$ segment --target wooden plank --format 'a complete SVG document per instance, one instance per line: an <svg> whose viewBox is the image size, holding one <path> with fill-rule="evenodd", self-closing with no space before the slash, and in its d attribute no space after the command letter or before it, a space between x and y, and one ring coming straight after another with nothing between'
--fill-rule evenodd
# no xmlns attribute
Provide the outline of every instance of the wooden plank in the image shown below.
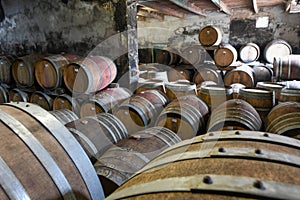
<svg viewBox="0 0 300 200"><path fill-rule="evenodd" d="M207 16L203 10L203 9L195 5L192 0L168 0L171 2L189 11L198 15L205 16Z"/></svg>
<svg viewBox="0 0 300 200"><path fill-rule="evenodd" d="M258 9L257 0L252 0L254 11L256 13L258 13Z"/></svg>
<svg viewBox="0 0 300 200"><path fill-rule="evenodd" d="M168 15L180 18L184 18L185 12L181 11L182 8L178 7L178 9L170 8L172 7L164 5L159 2L153 2L149 1L151 2L145 2L139 3L139 4L157 11L158 12Z"/></svg>
<svg viewBox="0 0 300 200"><path fill-rule="evenodd" d="M231 15L231 12L227 5L221 0L211 0L219 9L227 14Z"/></svg>
<svg viewBox="0 0 300 200"><path fill-rule="evenodd" d="M137 15L140 16L152 18L157 19L161 21L165 20L164 19L164 15L153 11L143 9L139 9Z"/></svg>

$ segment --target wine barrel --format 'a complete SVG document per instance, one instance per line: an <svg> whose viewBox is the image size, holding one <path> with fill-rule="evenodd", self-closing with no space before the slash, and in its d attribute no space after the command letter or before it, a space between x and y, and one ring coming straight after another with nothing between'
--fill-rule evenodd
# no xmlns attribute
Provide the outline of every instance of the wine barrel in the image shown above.
<svg viewBox="0 0 300 200"><path fill-rule="evenodd" d="M157 90L147 90L140 93L134 95L130 98L126 100L120 105L116 109L113 114L121 120L127 129L129 134L131 134L149 127L153 126L156 118L161 111L162 111L164 107L169 101L168 97L163 93Z"/></svg>
<svg viewBox="0 0 300 200"><path fill-rule="evenodd" d="M150 90L158 90L164 93L165 93L165 82L162 80L157 79L153 79L143 80L139 79L136 90L135 89L135 93L139 93L143 91Z"/></svg>
<svg viewBox="0 0 300 200"><path fill-rule="evenodd" d="M203 47L215 46L219 45L221 43L222 39L222 33L220 29L214 26L206 26L200 30L198 37L198 39L201 45L205 46Z"/></svg>
<svg viewBox="0 0 300 200"><path fill-rule="evenodd" d="M73 121L66 124L65 125L78 141L81 145L90 159L92 163L96 162L98 156L102 155L109 147L128 136L127 130L121 121L116 117L109 113L102 113L98 115L91 117L84 117Z"/></svg>
<svg viewBox="0 0 300 200"><path fill-rule="evenodd" d="M256 82L270 82L272 81L273 73L273 69L272 69L269 67L265 65L256 65L252 68L254 72L254 77Z"/></svg>
<svg viewBox="0 0 300 200"><path fill-rule="evenodd" d="M274 91L266 89L260 88L246 88L248 87L240 89L239 93L238 98L246 101L252 105L258 113L259 114L261 119L262 119L262 122L266 123L266 119L268 114L275 105L275 95Z"/></svg>
<svg viewBox="0 0 300 200"><path fill-rule="evenodd" d="M108 86L116 77L117 73L117 69L115 63L110 59L106 57L102 56L87 56L89 57L79 59L74 62L69 64L66 68L64 72L64 81L66 86L71 92L78 93L93 93L101 90Z"/></svg>
<svg viewBox="0 0 300 200"><path fill-rule="evenodd" d="M68 54L59 54L55 55L49 56L35 63L35 77L37 81L37 82L41 87L42 88L46 90L52 90L63 87L63 74L66 66L77 59L79 59L79 56Z"/></svg>
<svg viewBox="0 0 300 200"><path fill-rule="evenodd" d="M180 80L185 80L192 81L192 77L194 76L194 67L191 65L178 65L173 68L167 71L168 79L169 82L174 82Z"/></svg>
<svg viewBox="0 0 300 200"><path fill-rule="evenodd" d="M33 93L32 92L30 99L30 103L32 103L36 104L49 111L53 109L53 101L54 101L52 97L41 91L37 91Z"/></svg>
<svg viewBox="0 0 300 200"><path fill-rule="evenodd" d="M206 68L202 68L198 70L197 70L193 78L193 82L198 85L206 81L212 81L216 83L217 84L221 84L222 82L222 77L219 71L209 68L204 67Z"/></svg>
<svg viewBox="0 0 300 200"><path fill-rule="evenodd" d="M153 127L142 131L137 132L129 137L122 140L117 143L105 152L98 160L94 165L96 171L101 182L106 196L110 194L121 185L127 181L133 174L139 170L146 164L151 160L157 156L165 149L181 141L181 139L173 132L166 128L162 127Z"/></svg>
<svg viewBox="0 0 300 200"><path fill-rule="evenodd" d="M106 112L112 113L114 109L126 99L130 97L132 95L131 91L126 88L120 87L116 87L118 88L107 88L99 92L89 99L82 104L80 110L80 116L83 117L90 116L94 116L100 113Z"/></svg>
<svg viewBox="0 0 300 200"><path fill-rule="evenodd" d="M273 63L275 57L281 57L289 55L292 53L292 49L290 45L287 41L280 39L276 39L271 41L265 46L264 51L264 56L265 60L269 63Z"/></svg>
<svg viewBox="0 0 300 200"><path fill-rule="evenodd" d="M9 95L8 91L5 86L1 86L0 84L0 104L7 103L9 102Z"/></svg>
<svg viewBox="0 0 300 200"><path fill-rule="evenodd" d="M258 113L253 106L244 100L240 99L232 99L223 103L213 110L209 119L207 131L233 130L246 130L257 131L261 130L262 126L262 122L260 117Z"/></svg>
<svg viewBox="0 0 300 200"><path fill-rule="evenodd" d="M158 49L154 50L155 54L154 61L156 63L158 63L166 65L174 65L180 62L181 58L179 53L175 48L167 47L166 48Z"/></svg>
<svg viewBox="0 0 300 200"><path fill-rule="evenodd" d="M43 109L36 105L28 103L21 102L19 103L12 103L1 105L0 119L1 117L0 162L2 178L1 185L0 199L104 199L102 187L93 167L85 153L80 145L68 130L53 116Z"/></svg>
<svg viewBox="0 0 300 200"><path fill-rule="evenodd" d="M78 101L73 97L67 94L63 94L56 97L55 98L53 102L53 110L68 109L72 111L78 115L79 117L80 111L80 105Z"/></svg>
<svg viewBox="0 0 300 200"><path fill-rule="evenodd" d="M30 54L30 55L19 57L13 62L12 67L12 75L18 87L27 88L34 86L35 82L35 75L34 77L35 69L35 63L40 60L44 57L43 55L35 54Z"/></svg>
<svg viewBox="0 0 300 200"><path fill-rule="evenodd" d="M228 100L232 99L233 97L233 90L230 86L214 85L208 85L204 86L201 86L200 89L199 96L208 106L210 111L212 111L221 104Z"/></svg>
<svg viewBox="0 0 300 200"><path fill-rule="evenodd" d="M155 71L147 71L147 76L146 74L147 78L145 79L155 79L162 80L166 82L168 82L169 81L168 76L168 71L164 70L159 70Z"/></svg>
<svg viewBox="0 0 300 200"><path fill-rule="evenodd" d="M299 180L298 175L300 173L299 160L299 141L294 139L269 133L253 131L224 131L222 132L213 132L185 141L183 141L167 149L150 162L116 190L116 191L106 198L107 200L118 199L143 199L147 200L158 199L270 199L298 199L300 194Z"/></svg>
<svg viewBox="0 0 300 200"><path fill-rule="evenodd" d="M247 43L247 44L242 46L239 50L239 56L242 62L243 61L245 63L250 63L256 61L260 56L260 49L258 45L254 43Z"/></svg>
<svg viewBox="0 0 300 200"><path fill-rule="evenodd" d="M20 89L16 88L15 88L9 91L9 101L16 102L29 102L30 100L30 95L26 92Z"/></svg>
<svg viewBox="0 0 300 200"><path fill-rule="evenodd" d="M275 92L275 105L277 105L279 100L281 91L285 86L284 84L275 82L258 82L256 85L257 88L263 88L271 90Z"/></svg>
<svg viewBox="0 0 300 200"><path fill-rule="evenodd" d="M207 52L204 48L203 46L199 45L193 45L186 47L181 50L181 55L183 59L183 63L188 64L190 64L195 67L199 66L204 63L204 61L211 57L209 55Z"/></svg>
<svg viewBox="0 0 300 200"><path fill-rule="evenodd" d="M197 95L197 91L196 84L192 83L191 83L188 81L183 81L179 80L174 82L165 83L166 93L166 94L170 100L172 100L182 96L193 94Z"/></svg>
<svg viewBox="0 0 300 200"><path fill-rule="evenodd" d="M153 49L151 48L141 48L139 45L138 54L138 58L140 63L152 63L153 61ZM129 57L127 56L129 55L125 54L126 55L126 59Z"/></svg>
<svg viewBox="0 0 300 200"><path fill-rule="evenodd" d="M298 89L286 88L286 87L281 90L279 98L278 103L287 102L299 102L300 104L300 91L299 87Z"/></svg>
<svg viewBox="0 0 300 200"><path fill-rule="evenodd" d="M2 55L4 56L0 56L0 83L5 83L3 84L11 85L13 82L14 81L12 75L12 68L11 70L12 65L16 58L12 55Z"/></svg>
<svg viewBox="0 0 300 200"><path fill-rule="evenodd" d="M225 76L224 77L224 83L226 86L230 86L231 84L238 83L245 85L247 87L254 87L256 84L254 73L253 69L247 65L243 65L239 67L238 67L226 72Z"/></svg>
<svg viewBox="0 0 300 200"><path fill-rule="evenodd" d="M221 69L225 69L229 66L236 62L237 58L237 52L235 48L231 45L227 43L226 44L222 44L215 50L214 55L214 60L217 67Z"/></svg>
<svg viewBox="0 0 300 200"><path fill-rule="evenodd" d="M167 105L157 118L155 125L165 127L173 131L183 140L191 138L199 134L203 134L206 129L206 124L209 112L208 108L205 102L203 101L195 95L186 95L174 100Z"/></svg>
<svg viewBox="0 0 300 200"><path fill-rule="evenodd" d="M270 112L267 117L267 122L266 131L286 136L293 137L300 139L300 133L299 135L300 127L300 117L299 113L300 109L300 103L298 102L283 102L283 103L276 105Z"/></svg>
<svg viewBox="0 0 300 200"><path fill-rule="evenodd" d="M68 123L79 119L77 115L72 111L68 109L62 109L58 110L53 110L48 112L53 115L56 118L64 125Z"/></svg>
<svg viewBox="0 0 300 200"><path fill-rule="evenodd" d="M273 66L274 70L274 74L277 81L286 80L300 80L300 55L287 55L289 56L275 57L274 59Z"/></svg>

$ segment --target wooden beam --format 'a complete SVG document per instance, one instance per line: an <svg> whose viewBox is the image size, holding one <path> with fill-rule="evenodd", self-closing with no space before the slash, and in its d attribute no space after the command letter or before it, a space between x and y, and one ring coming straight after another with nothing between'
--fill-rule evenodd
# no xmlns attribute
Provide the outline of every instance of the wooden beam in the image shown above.
<svg viewBox="0 0 300 200"><path fill-rule="evenodd" d="M288 0L286 3L285 13L286 12L288 12L289 11L291 6L292 0Z"/></svg>
<svg viewBox="0 0 300 200"><path fill-rule="evenodd" d="M160 5L160 3L156 2L141 2L143 3L139 3L142 5L153 9L156 10L161 13L172 16L180 18L184 18L184 13L179 11L180 10L176 10L165 6Z"/></svg>
<svg viewBox="0 0 300 200"><path fill-rule="evenodd" d="M257 0L252 0L252 2L255 14L256 13L258 13L258 9Z"/></svg>
<svg viewBox="0 0 300 200"><path fill-rule="evenodd" d="M137 4L136 0L126 0L127 6L126 5L127 26L127 38L128 52L129 72L129 76L124 79L128 78L128 85L127 87L133 91L136 87L138 82L139 77L139 73L138 62L139 64L138 57L138 45L137 24Z"/></svg>
<svg viewBox="0 0 300 200"><path fill-rule="evenodd" d="M221 0L211 0L219 9L227 14L231 15L231 11L230 10L225 3Z"/></svg>
<svg viewBox="0 0 300 200"><path fill-rule="evenodd" d="M138 16L148 17L160 20L161 21L165 20L164 19L164 15L156 12L142 9L139 9L137 15L138 13Z"/></svg>
<svg viewBox="0 0 300 200"><path fill-rule="evenodd" d="M168 0L171 2L189 11L198 15L205 16L206 16L208 15L204 13L203 9L195 5L195 3L191 0Z"/></svg>

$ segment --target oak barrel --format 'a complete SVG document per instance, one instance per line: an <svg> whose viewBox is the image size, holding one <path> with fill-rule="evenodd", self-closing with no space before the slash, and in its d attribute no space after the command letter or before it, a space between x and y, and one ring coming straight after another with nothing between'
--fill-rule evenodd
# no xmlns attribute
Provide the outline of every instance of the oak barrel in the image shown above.
<svg viewBox="0 0 300 200"><path fill-rule="evenodd" d="M286 87L281 90L278 102L280 103L285 102L299 102L300 104L300 90L298 87L297 89L289 88Z"/></svg>
<svg viewBox="0 0 300 200"><path fill-rule="evenodd" d="M229 86L230 87L219 85L206 85L200 87L200 91L198 96L207 104L210 110L211 111L212 111L221 104L228 100L232 99L233 97L233 89Z"/></svg>
<svg viewBox="0 0 300 200"><path fill-rule="evenodd" d="M258 82L270 82L272 81L273 73L273 69L266 65L260 64L258 65L254 65L252 69L253 69L254 73L255 81Z"/></svg>
<svg viewBox="0 0 300 200"><path fill-rule="evenodd" d="M268 114L275 105L275 95L274 91L266 89L260 88L246 88L248 87L240 89L239 93L238 98L246 101L252 105L256 110L260 116L263 122L266 122L266 119Z"/></svg>
<svg viewBox="0 0 300 200"><path fill-rule="evenodd" d="M82 104L80 110L80 115L81 117L90 116L94 116L100 113L105 113L110 112L111 114L115 108L125 100L131 96L132 95L131 91L126 88L121 87L117 87L115 88L107 88L99 92L89 99Z"/></svg>
<svg viewBox="0 0 300 200"><path fill-rule="evenodd" d="M8 103L9 101L9 94L7 88L5 86L1 86L0 84L0 104L4 103Z"/></svg>
<svg viewBox="0 0 300 200"><path fill-rule="evenodd" d="M218 46L214 53L214 59L216 66L220 68L221 69L225 69L229 66L236 62L237 58L237 50L230 44L229 43L225 43Z"/></svg>
<svg viewBox="0 0 300 200"><path fill-rule="evenodd" d="M178 65L168 70L167 74L168 76L168 81L171 82L177 81L180 80L185 80L192 81L192 77L194 76L194 67L191 65Z"/></svg>
<svg viewBox="0 0 300 200"><path fill-rule="evenodd" d="M178 81L177 81L165 83L166 93L166 94L170 100L176 99L176 98L187 95L192 94L197 94L197 91L196 84L190 82L186 80L180 80Z"/></svg>
<svg viewBox="0 0 300 200"><path fill-rule="evenodd" d="M204 101L203 101L195 95L186 95L172 101L165 107L157 118L155 125L165 127L171 130L177 134L181 139L188 139L193 137L199 134L203 134L206 129L206 124L208 117L209 112L208 107Z"/></svg>
<svg viewBox="0 0 300 200"><path fill-rule="evenodd" d="M35 82L35 74L34 76L35 70L35 63L42 59L44 56L45 55L35 54L31 54L25 56L19 57L13 62L12 67L12 75L18 87L27 88L34 86Z"/></svg>
<svg viewBox="0 0 300 200"><path fill-rule="evenodd" d="M29 93L26 92L22 90L17 88L14 88L9 91L9 101L16 102L28 102L30 101L30 97Z"/></svg>
<svg viewBox="0 0 300 200"><path fill-rule="evenodd" d="M258 82L256 85L256 87L261 88L263 88L271 90L275 92L275 105L279 103L278 102L280 97L281 90L286 86L284 84L277 82Z"/></svg>
<svg viewBox="0 0 300 200"><path fill-rule="evenodd" d="M291 137L294 137L300 139L300 133L299 135L300 127L300 103L298 102L284 102L275 106L270 112L267 117L267 122L266 131L273 133L274 133Z"/></svg>
<svg viewBox="0 0 300 200"><path fill-rule="evenodd" d="M155 52L154 61L156 63L158 63L166 65L173 65L179 63L181 59L179 52L174 48L170 47L166 47L166 48L159 49L155 49L154 52Z"/></svg>
<svg viewBox="0 0 300 200"><path fill-rule="evenodd" d="M131 134L149 127L153 126L155 122L156 118L163 109L164 107L169 101L168 97L160 91L156 90L146 90L136 94L131 97L118 106L117 107L113 114L121 120L124 124L127 129L129 134Z"/></svg>
<svg viewBox="0 0 300 200"><path fill-rule="evenodd" d="M274 74L277 81L286 80L300 80L300 55L286 55L288 56L275 57L273 62Z"/></svg>
<svg viewBox="0 0 300 200"><path fill-rule="evenodd" d="M282 136L269 133L253 131L224 131L220 132L211 132L205 135L181 142L167 149L158 156L139 171L107 198L107 200L118 199L209 199L298 199L300 194L299 180L298 175L300 173L299 160L299 150L300 144L298 140Z"/></svg>
<svg viewBox="0 0 300 200"><path fill-rule="evenodd" d="M165 82L163 80L155 79L147 79L145 80L139 79L136 90L135 89L135 93L139 93L146 90L158 90L164 93L165 93Z"/></svg>
<svg viewBox="0 0 300 200"><path fill-rule="evenodd" d="M64 81L66 86L71 92L76 93L94 93L103 89L109 85L116 77L117 73L117 69L115 63L109 58L102 56L87 56L89 57L79 59L74 62L70 63L66 68L64 72Z"/></svg>
<svg viewBox="0 0 300 200"><path fill-rule="evenodd" d="M238 83L245 85L247 87L254 87L256 84L254 73L253 69L247 65L243 65L238 67L237 67L229 71L227 71L224 77L224 83L226 86L230 86L231 84Z"/></svg>
<svg viewBox="0 0 300 200"><path fill-rule="evenodd" d="M0 162L2 178L1 185L0 199L104 199L102 187L93 167L81 146L67 129L53 116L43 109L36 105L28 103L21 102L19 103L12 103L1 105L0 119L1 117Z"/></svg>
<svg viewBox="0 0 300 200"><path fill-rule="evenodd" d="M223 103L213 110L210 116L208 124L208 131L234 130L246 130L257 131L261 130L262 126L262 122L260 117L258 113L252 105L244 100L240 99L232 99Z"/></svg>
<svg viewBox="0 0 300 200"><path fill-rule="evenodd" d="M32 93L30 97L30 103L32 103L36 104L49 111L53 109L53 101L54 101L53 97L52 97L45 93L41 91L37 91L33 93Z"/></svg>
<svg viewBox="0 0 300 200"><path fill-rule="evenodd" d="M106 197L113 192L117 188L129 179L133 174L139 170L146 164L154 158L161 152L168 147L172 146L181 141L181 139L173 132L166 128L162 127L153 127L137 132L129 137L122 140L117 143L109 149L101 156L98 159L94 166L103 186Z"/></svg>
<svg viewBox="0 0 300 200"><path fill-rule="evenodd" d="M68 109L72 111L78 115L79 117L80 111L80 106L79 102L76 98L71 96L67 94L61 94L63 95L58 95L58 96L54 98L53 105L53 110Z"/></svg>
<svg viewBox="0 0 300 200"><path fill-rule="evenodd" d="M53 110L48 112L53 115L56 118L64 125L68 123L76 120L79 119L77 115L72 111L68 109L61 109L57 110Z"/></svg>
<svg viewBox="0 0 300 200"><path fill-rule="evenodd" d="M216 83L217 84L221 84L222 82L222 77L220 72L211 68L205 67L204 68L198 69L195 74L193 78L193 82L198 85L206 81L212 81Z"/></svg>
<svg viewBox="0 0 300 200"><path fill-rule="evenodd" d="M203 47L215 46L219 45L222 41L222 33L220 29L214 26L206 26L200 30L198 37L198 39L201 45L205 46Z"/></svg>
<svg viewBox="0 0 300 200"><path fill-rule="evenodd" d="M35 63L35 77L37 81L37 82L43 89L48 90L52 90L63 87L63 74L65 69L67 65L79 58L79 56L68 54L56 54L58 55L53 55L46 57L39 61Z"/></svg>
<svg viewBox="0 0 300 200"><path fill-rule="evenodd" d="M239 50L239 56L242 62L243 61L244 63L248 63L256 61L260 56L260 50L259 46L255 43L251 43L253 42L243 45Z"/></svg>
<svg viewBox="0 0 300 200"><path fill-rule="evenodd" d="M4 83L8 85L12 84L14 81L13 77L12 76L12 65L16 58L12 55L2 55L4 56L0 56L0 83Z"/></svg>
<svg viewBox="0 0 300 200"><path fill-rule="evenodd" d="M65 125L78 141L86 152L92 163L95 163L97 159L96 157L101 155L111 146L121 140L128 136L127 130L123 124L118 118L111 114L107 113L102 113L96 116L84 117L73 121L66 124Z"/></svg>
<svg viewBox="0 0 300 200"><path fill-rule="evenodd" d="M181 51L181 55L183 59L183 63L188 64L190 64L195 67L199 66L203 64L206 59L207 61L210 57L206 50L205 50L203 46L196 44L185 47Z"/></svg>
<svg viewBox="0 0 300 200"><path fill-rule="evenodd" d="M267 44L264 49L264 55L263 53L265 60L269 63L273 63L275 57L280 57L289 55L292 53L292 49L290 45L287 41L280 39L274 39Z"/></svg>

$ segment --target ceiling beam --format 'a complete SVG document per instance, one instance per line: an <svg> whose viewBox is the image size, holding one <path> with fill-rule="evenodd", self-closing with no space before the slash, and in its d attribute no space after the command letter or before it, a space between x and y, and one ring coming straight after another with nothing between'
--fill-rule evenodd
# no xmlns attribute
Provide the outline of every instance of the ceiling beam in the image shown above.
<svg viewBox="0 0 300 200"><path fill-rule="evenodd" d="M153 9L158 11L158 12L168 15L180 18L184 18L185 13L178 11L180 10L173 9L169 7L160 5L161 4L157 2L153 2L149 1L150 2L143 2L139 4Z"/></svg>
<svg viewBox="0 0 300 200"><path fill-rule="evenodd" d="M227 14L231 15L231 11L230 10L225 3L221 0L211 0L219 9Z"/></svg>
<svg viewBox="0 0 300 200"><path fill-rule="evenodd" d="M291 6L292 0L288 0L286 3L286 7L285 12L288 12L289 11Z"/></svg>
<svg viewBox="0 0 300 200"><path fill-rule="evenodd" d="M195 5L195 3L191 0L168 0L171 2L189 11L198 15L205 16L206 16L208 15L204 13L203 9Z"/></svg>
<svg viewBox="0 0 300 200"><path fill-rule="evenodd" d="M140 16L152 18L157 19L161 21L165 20L164 19L164 15L159 13L147 10L141 9L139 9L137 15Z"/></svg>
<svg viewBox="0 0 300 200"><path fill-rule="evenodd" d="M258 9L257 0L252 0L253 8L255 13L258 13Z"/></svg>

